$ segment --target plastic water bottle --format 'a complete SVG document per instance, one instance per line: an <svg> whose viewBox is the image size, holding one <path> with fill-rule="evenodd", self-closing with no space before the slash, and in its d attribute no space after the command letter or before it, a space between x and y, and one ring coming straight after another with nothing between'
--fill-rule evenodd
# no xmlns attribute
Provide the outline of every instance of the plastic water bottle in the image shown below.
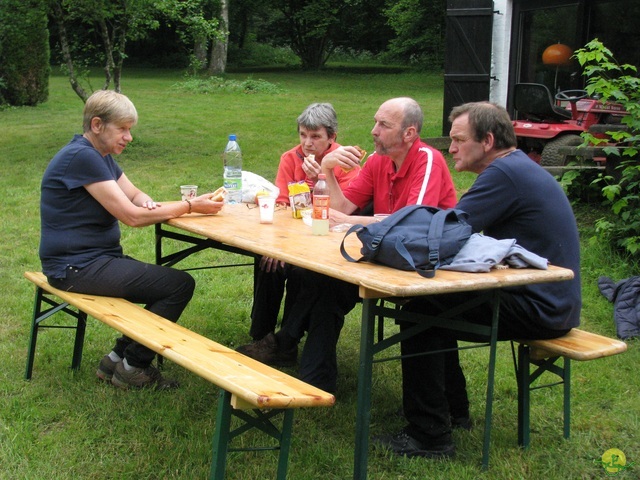
<svg viewBox="0 0 640 480"><path fill-rule="evenodd" d="M329 232L329 212L330 204L329 189L326 182L326 174L318 174L318 180L313 191L313 203L312 226L312 235L327 235Z"/></svg>
<svg viewBox="0 0 640 480"><path fill-rule="evenodd" d="M240 147L236 140L236 134L231 134L223 153L223 159L224 169L223 178L224 186L228 193L224 202L232 204L242 202L242 155Z"/></svg>

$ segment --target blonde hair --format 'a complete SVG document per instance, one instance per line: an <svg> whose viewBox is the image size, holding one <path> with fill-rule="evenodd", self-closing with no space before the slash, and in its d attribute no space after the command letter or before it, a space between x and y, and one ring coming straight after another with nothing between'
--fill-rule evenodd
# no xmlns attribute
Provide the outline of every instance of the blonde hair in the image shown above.
<svg viewBox="0 0 640 480"><path fill-rule="evenodd" d="M114 123L115 124L130 123L134 126L137 122L138 118L137 110L129 98L124 95L111 90L98 90L91 95L86 101L83 112L83 131L86 132L91 129L91 122L93 118L99 117L104 124Z"/></svg>

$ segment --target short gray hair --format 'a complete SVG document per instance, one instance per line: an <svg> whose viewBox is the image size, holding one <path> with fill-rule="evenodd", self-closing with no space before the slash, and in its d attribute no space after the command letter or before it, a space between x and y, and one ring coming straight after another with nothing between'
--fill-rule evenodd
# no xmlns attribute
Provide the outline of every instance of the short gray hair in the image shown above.
<svg viewBox="0 0 640 480"><path fill-rule="evenodd" d="M420 134L422 129L424 116L422 110L417 101L408 97L400 97L400 99L403 103L403 116L402 129L405 130L411 126L415 126L417 134Z"/></svg>
<svg viewBox="0 0 640 480"><path fill-rule="evenodd" d="M313 103L307 107L297 119L298 128L303 127L309 130L314 131L325 128L329 137L334 137L337 133L338 125L336 111L330 103Z"/></svg>
<svg viewBox="0 0 640 480"><path fill-rule="evenodd" d="M91 128L91 122L93 118L99 117L104 124L115 123L113 124L128 123L136 125L138 118L137 110L129 98L124 95L111 90L98 90L91 95L86 101L83 112L83 131L88 132Z"/></svg>

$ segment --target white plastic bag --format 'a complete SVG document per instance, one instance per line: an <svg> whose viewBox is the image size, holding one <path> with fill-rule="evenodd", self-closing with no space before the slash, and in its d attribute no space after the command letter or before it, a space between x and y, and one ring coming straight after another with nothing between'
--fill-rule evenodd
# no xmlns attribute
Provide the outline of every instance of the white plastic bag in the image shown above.
<svg viewBox="0 0 640 480"><path fill-rule="evenodd" d="M260 191L267 191L277 197L279 194L279 188L272 183L257 174L247 171L242 171L242 203L254 203L256 194Z"/></svg>

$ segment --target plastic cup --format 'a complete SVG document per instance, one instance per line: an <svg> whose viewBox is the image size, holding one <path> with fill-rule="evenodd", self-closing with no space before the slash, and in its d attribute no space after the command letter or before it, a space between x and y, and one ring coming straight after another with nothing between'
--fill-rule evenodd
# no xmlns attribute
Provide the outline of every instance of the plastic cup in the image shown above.
<svg viewBox="0 0 640 480"><path fill-rule="evenodd" d="M262 195L258 197L258 203L260 214L260 223L265 224L269 224L273 223L273 220L275 208L275 203L276 197L274 196Z"/></svg>
<svg viewBox="0 0 640 480"><path fill-rule="evenodd" d="M197 185L181 185L180 189L181 189L182 200L190 200L194 199L197 195L197 191L198 187Z"/></svg>

